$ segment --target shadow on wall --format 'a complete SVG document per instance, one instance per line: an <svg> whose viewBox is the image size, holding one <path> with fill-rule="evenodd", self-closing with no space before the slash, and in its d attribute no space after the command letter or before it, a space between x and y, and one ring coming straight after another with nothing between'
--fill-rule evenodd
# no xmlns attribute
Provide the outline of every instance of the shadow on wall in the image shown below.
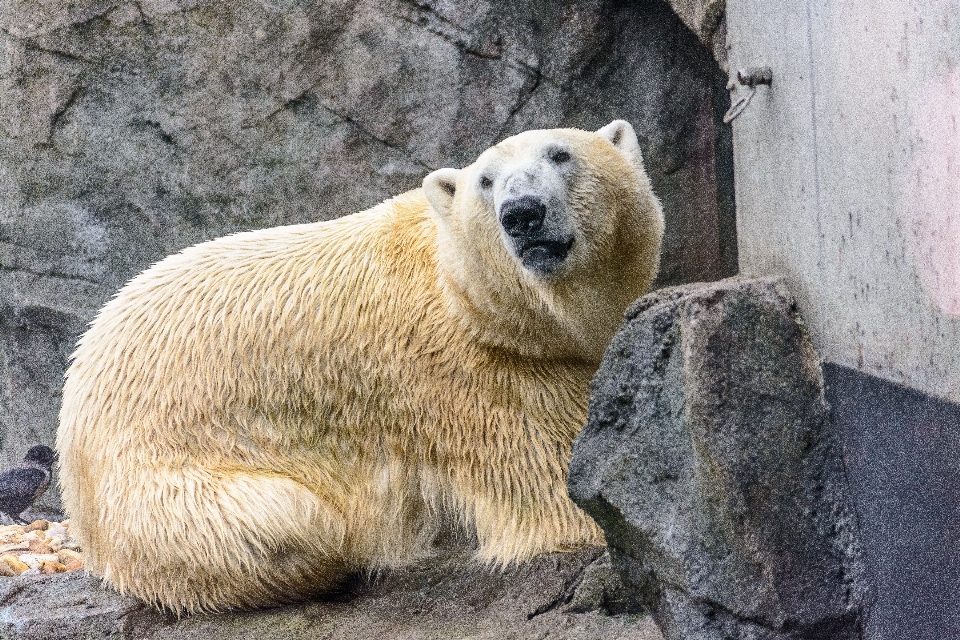
<svg viewBox="0 0 960 640"><path fill-rule="evenodd" d="M843 441L844 460L860 522L868 569L877 594L867 629L868 638L931 640L960 637L960 617L956 605L956 594L960 587L960 478L955 454L960 447L960 406L843 366L827 362L824 366L827 399L836 428Z"/></svg>
<svg viewBox="0 0 960 640"><path fill-rule="evenodd" d="M65 359L86 324L119 286L151 263L190 244L235 231L330 218L358 211L416 186L432 168L460 166L502 138L527 129L566 126L595 129L619 117L636 127L652 180L668 218L659 286L724 277L736 271L731 135L719 118L728 105L724 76L708 50L662 1L573 0L559 5L553 2L368 0L301 3L290 0L106 5L85 0L67 5L12 4L2 18L0 38L7 54L0 67L0 165L0 276L3 361L0 365L0 460L18 461L27 442L53 442Z"/></svg>

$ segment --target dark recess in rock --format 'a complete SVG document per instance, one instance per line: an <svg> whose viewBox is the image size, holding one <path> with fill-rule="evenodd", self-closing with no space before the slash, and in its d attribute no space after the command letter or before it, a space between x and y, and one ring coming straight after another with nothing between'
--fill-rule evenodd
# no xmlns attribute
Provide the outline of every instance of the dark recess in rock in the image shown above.
<svg viewBox="0 0 960 640"><path fill-rule="evenodd" d="M78 334L83 324L76 316L41 307L13 307L5 305L0 299L0 346L4 347L0 355L0 373L7 382L0 387L4 394L0 401L8 415L15 414L26 424L56 424L62 385L62 375ZM47 432L36 428L10 429L0 420L2 441L10 457L23 456L32 445L53 443ZM61 508L55 475L51 488L24 514L25 518L38 515L57 514ZM5 462L0 467L0 471L11 468L16 462Z"/></svg>
<svg viewBox="0 0 960 640"><path fill-rule="evenodd" d="M638 591L668 640L760 639L767 640L839 640L861 638L869 597L864 576L857 524L835 434L829 421L820 366L788 292L778 281L732 279L717 283L689 285L662 290L642 298L627 312L625 325L614 339L593 382L588 424L575 442L569 480L570 495L606 530L613 566Z"/></svg>

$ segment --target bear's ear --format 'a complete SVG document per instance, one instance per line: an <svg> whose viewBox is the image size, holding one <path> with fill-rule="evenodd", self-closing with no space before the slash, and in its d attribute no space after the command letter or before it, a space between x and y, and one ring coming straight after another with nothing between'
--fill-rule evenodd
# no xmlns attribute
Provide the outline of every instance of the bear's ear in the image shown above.
<svg viewBox="0 0 960 640"><path fill-rule="evenodd" d="M620 153L630 160L635 161L642 169L643 165L642 154L636 135L632 126L626 120L616 120L596 131L597 134L606 139L614 145Z"/></svg>
<svg viewBox="0 0 960 640"><path fill-rule="evenodd" d="M456 190L457 180L461 170L445 168L434 171L425 177L422 185L427 199L434 210L441 218L448 216Z"/></svg>

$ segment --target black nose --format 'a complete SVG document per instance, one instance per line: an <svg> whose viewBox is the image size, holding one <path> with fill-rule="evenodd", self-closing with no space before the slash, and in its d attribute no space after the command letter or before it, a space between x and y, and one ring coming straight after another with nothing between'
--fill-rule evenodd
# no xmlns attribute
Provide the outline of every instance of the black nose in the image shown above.
<svg viewBox="0 0 960 640"><path fill-rule="evenodd" d="M541 228L546 214L546 208L544 204L532 196L523 196L506 202L501 206L500 217L501 224L508 235L515 237L534 232Z"/></svg>

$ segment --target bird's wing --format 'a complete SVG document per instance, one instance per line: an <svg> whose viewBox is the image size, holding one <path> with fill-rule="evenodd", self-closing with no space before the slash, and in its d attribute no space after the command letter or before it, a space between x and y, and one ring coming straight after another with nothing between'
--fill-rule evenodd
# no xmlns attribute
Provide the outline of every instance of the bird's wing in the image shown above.
<svg viewBox="0 0 960 640"><path fill-rule="evenodd" d="M37 491L45 482L48 476L43 471L33 468L16 468L0 473L0 511L15 517L32 504L36 496Z"/></svg>

